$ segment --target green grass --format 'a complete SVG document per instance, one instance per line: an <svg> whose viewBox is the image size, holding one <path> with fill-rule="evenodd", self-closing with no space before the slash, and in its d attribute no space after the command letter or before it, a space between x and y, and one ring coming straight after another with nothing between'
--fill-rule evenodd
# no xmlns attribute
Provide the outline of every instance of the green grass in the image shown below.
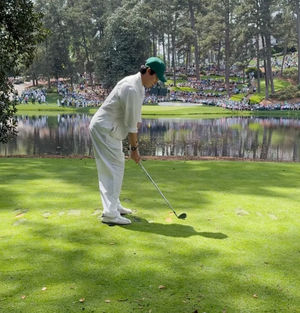
<svg viewBox="0 0 300 313"><path fill-rule="evenodd" d="M261 91L262 92L253 94L250 98L250 101L253 103L258 103L262 101L265 97L265 81L263 80L261 80ZM291 85L288 81L276 78L274 80L274 87L275 91L281 90Z"/></svg>
<svg viewBox="0 0 300 313"><path fill-rule="evenodd" d="M145 105L142 109L142 114L144 118L172 117L177 118L212 118L235 116L280 116L285 117L287 116L296 118L300 116L300 111L251 111L233 111L213 106L165 106L149 105ZM19 110L17 114L25 116L39 116L44 115L51 116L55 116L58 114L70 114L83 113L93 115L97 110L97 108L74 109L68 110L69 109L59 111L55 110L55 106L50 111L51 105L50 103L44 111L44 105L40 105L38 110L29 110L31 109L23 110Z"/></svg>
<svg viewBox="0 0 300 313"><path fill-rule="evenodd" d="M175 218L157 192L138 167L131 161L126 162L125 177L121 199L125 205L135 210L132 225L121 227L109 227L100 223L97 218L101 208L97 187L96 167L93 159L27 159L1 158L0 166L0 312L11 313L49 313L68 312L123 313L127 312L184 313L200 312L215 313L229 312L234 313L300 313L300 237L299 232L300 222L300 163L277 163L206 161L145 161L145 166L178 212L187 212L188 218L183 221ZM159 289L160 284L167 288Z"/></svg>
<svg viewBox="0 0 300 313"><path fill-rule="evenodd" d="M61 114L76 113L88 113L92 109L90 108L86 108L64 107L58 107L57 105L57 101L58 95L55 93L51 93L47 95L47 104L39 104L37 101L34 105L30 102L27 104L21 104L17 105L17 115L24 115L24 114L32 116L35 115L56 115L60 113ZM96 111L96 109L93 110Z"/></svg>
<svg viewBox="0 0 300 313"><path fill-rule="evenodd" d="M197 92L197 89L189 87L170 87L170 90L175 91L190 92Z"/></svg>
<svg viewBox="0 0 300 313"><path fill-rule="evenodd" d="M239 115L245 115L249 114L248 112L234 111L227 110L219 107L211 106L154 106L148 105L142 107L142 113L144 117L152 117L173 116L202 118L226 116Z"/></svg>
<svg viewBox="0 0 300 313"><path fill-rule="evenodd" d="M241 93L240 94L236 94L232 96L231 97L230 99L234 101L242 101L246 95L247 94Z"/></svg>
<svg viewBox="0 0 300 313"><path fill-rule="evenodd" d="M264 98L265 100L265 81L263 80L261 80L261 91L260 93L256 93L252 95L251 95L250 99L251 103L260 103ZM278 91L286 88L290 86L291 85L288 81L276 78L274 80L274 87L275 91ZM231 100L237 101L241 101L246 95L247 94L236 94L238 95L233 95L231 98Z"/></svg>

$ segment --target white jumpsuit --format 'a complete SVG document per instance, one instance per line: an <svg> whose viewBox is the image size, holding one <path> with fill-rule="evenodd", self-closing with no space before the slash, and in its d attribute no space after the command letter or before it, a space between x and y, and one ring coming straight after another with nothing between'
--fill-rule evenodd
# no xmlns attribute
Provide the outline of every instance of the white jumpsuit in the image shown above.
<svg viewBox="0 0 300 313"><path fill-rule="evenodd" d="M126 77L119 81L100 108L95 114L92 119L89 126L90 133L93 145L98 174L99 186L103 209L103 215L112 218L118 215L118 207L121 206L119 198L121 190L124 172L124 165L125 158L122 147L122 140L130 133L137 133L137 123L141 121L141 110L145 94L144 86L142 85L141 74L137 74Z"/></svg>

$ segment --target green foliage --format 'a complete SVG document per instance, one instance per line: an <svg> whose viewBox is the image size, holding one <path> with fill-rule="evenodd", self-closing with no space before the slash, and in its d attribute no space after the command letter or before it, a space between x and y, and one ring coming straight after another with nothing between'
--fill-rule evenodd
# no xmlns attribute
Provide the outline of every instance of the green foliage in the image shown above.
<svg viewBox="0 0 300 313"><path fill-rule="evenodd" d="M284 69L283 73L283 77L288 79L292 79L293 81L297 81L298 73L298 69L295 67L290 67L292 68L288 68Z"/></svg>
<svg viewBox="0 0 300 313"><path fill-rule="evenodd" d="M182 80L187 81L188 78L186 74L180 73L178 76L180 80Z"/></svg>
<svg viewBox="0 0 300 313"><path fill-rule="evenodd" d="M116 10L116 12L110 16L104 32L104 38L100 48L100 53L97 61L97 71L99 78L106 88L114 86L117 81L127 75L136 73L142 64L144 64L147 58L150 45L150 41L148 35L148 30L150 26L145 14L142 4L137 4L131 9L127 3L125 5Z"/></svg>
<svg viewBox="0 0 300 313"><path fill-rule="evenodd" d="M11 75L16 75L21 64L27 66L32 62L35 46L43 39L45 34L40 21L42 16L35 12L32 1L29 0L19 1L8 0L10 1L1 1L0 8L0 84L0 143L5 143L16 134L16 120L14 117L16 110L16 102L10 98L13 93L13 87L8 78Z"/></svg>
<svg viewBox="0 0 300 313"><path fill-rule="evenodd" d="M272 97L280 100L286 100L294 98L299 97L300 94L298 86L291 85L283 89L278 90Z"/></svg>
<svg viewBox="0 0 300 313"><path fill-rule="evenodd" d="M257 80L258 75L257 74L258 72L256 67L249 67L245 72L248 76L250 73L254 73L254 76ZM259 69L260 77L262 77L262 71L260 70Z"/></svg>

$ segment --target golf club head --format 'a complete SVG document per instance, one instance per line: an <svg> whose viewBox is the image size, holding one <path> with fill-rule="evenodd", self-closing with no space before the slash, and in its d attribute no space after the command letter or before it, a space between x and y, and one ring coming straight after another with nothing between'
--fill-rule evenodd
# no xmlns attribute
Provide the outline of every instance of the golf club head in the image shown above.
<svg viewBox="0 0 300 313"><path fill-rule="evenodd" d="M177 217L180 219L184 219L188 216L187 215L186 213L182 213Z"/></svg>

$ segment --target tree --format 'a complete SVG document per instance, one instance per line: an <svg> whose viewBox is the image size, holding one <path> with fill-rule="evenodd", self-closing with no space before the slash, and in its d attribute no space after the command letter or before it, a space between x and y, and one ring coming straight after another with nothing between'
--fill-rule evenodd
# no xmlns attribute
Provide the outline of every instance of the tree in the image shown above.
<svg viewBox="0 0 300 313"><path fill-rule="evenodd" d="M9 77L17 74L18 66L23 63L27 66L32 62L35 46L43 39L44 34L41 22L41 15L34 10L32 1L28 0L19 1L15 0L0 1L0 84L0 143L7 143L7 141L16 135L16 130L17 122L14 116L16 112L16 100L11 97L14 91L12 83Z"/></svg>
<svg viewBox="0 0 300 313"><path fill-rule="evenodd" d="M286 3L286 1L282 1L284 2L279 3L276 16L274 18L272 35L276 38L277 42L277 46L279 46L283 51L283 56L281 64L281 69L280 73L282 77L285 60L288 50L296 45L296 24L293 9L290 3ZM277 26L280 25L280 27Z"/></svg>
<svg viewBox="0 0 300 313"><path fill-rule="evenodd" d="M101 41L101 45L99 45L100 53L96 61L97 76L106 88L111 88L118 80L127 75L135 73L139 68L140 65L144 64L150 50L150 25L145 14L144 8L142 3L136 3L129 1L119 8L112 14L108 20L107 25L104 31L104 37Z"/></svg>
<svg viewBox="0 0 300 313"><path fill-rule="evenodd" d="M208 36L210 32L214 32L213 36L219 36L219 41L223 43L224 47L224 53L225 75L225 84L228 96L230 93L230 84L229 86L230 78L230 66L234 63L232 59L233 51L233 46L232 46L234 39L232 34L234 33L234 27L236 27L235 18L235 12L238 2L237 0L212 0L209 5L210 15L218 26L219 30L219 34L214 33L215 26L210 30L208 32Z"/></svg>
<svg viewBox="0 0 300 313"><path fill-rule="evenodd" d="M297 37L298 55L298 84L300 84L300 13L299 0L293 0L293 1L295 5L296 20Z"/></svg>
<svg viewBox="0 0 300 313"><path fill-rule="evenodd" d="M193 34L194 56L195 60L196 72L196 79L199 80L200 80L200 76L199 53L199 49L198 36L196 26L196 20L195 16L197 12L195 9L196 4L197 5L195 1L195 4L192 0L188 0L188 9L190 17L190 26L192 30Z"/></svg>
<svg viewBox="0 0 300 313"><path fill-rule="evenodd" d="M273 0L264 0L261 4L261 16L262 24L261 33L264 50L265 70L265 83L266 81L265 95L267 100L269 97L269 86L271 86L271 94L274 94L275 90L274 87L272 69L271 59L272 55L271 38L271 25L272 21L271 10L271 5Z"/></svg>

